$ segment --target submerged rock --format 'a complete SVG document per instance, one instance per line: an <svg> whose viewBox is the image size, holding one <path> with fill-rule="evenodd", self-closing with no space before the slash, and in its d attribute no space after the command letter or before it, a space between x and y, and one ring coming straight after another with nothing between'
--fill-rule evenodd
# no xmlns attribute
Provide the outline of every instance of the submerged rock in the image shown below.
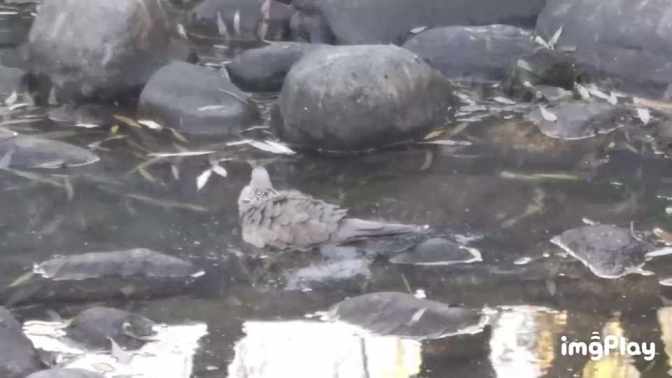
<svg viewBox="0 0 672 378"><path fill-rule="evenodd" d="M320 45L300 43L285 42L285 43L278 42L265 47L247 50L235 57L230 64L226 67L233 83L243 90L253 92L266 92L279 91L282 87L285 77L293 65L306 54L318 48L325 48Z"/></svg>
<svg viewBox="0 0 672 378"><path fill-rule="evenodd" d="M166 127L171 127L188 134L218 136L231 136L258 120L258 112L247 96L226 79L223 75L213 70L199 66L181 62L173 62L155 73L142 91L139 102L139 112L141 117L151 119Z"/></svg>
<svg viewBox="0 0 672 378"><path fill-rule="evenodd" d="M150 339L157 334L153 329L155 323L143 316L118 309L103 307L95 307L83 311L72 320L66 331L69 338L90 348L109 350L111 346L109 338L125 349L136 349L141 348L145 341Z"/></svg>
<svg viewBox="0 0 672 378"><path fill-rule="evenodd" d="M335 42L335 37L321 13L319 6L319 0L294 0L291 5L297 10L292 16L290 21L291 39L297 41L332 44Z"/></svg>
<svg viewBox="0 0 672 378"><path fill-rule="evenodd" d="M470 25L507 24L529 27L533 25L539 12L545 4L545 0L509 0L504 3L488 0L424 0L420 2L410 2L406 0L321 0L318 8L340 44L389 43L399 43L412 29L420 27L432 27L452 25Z"/></svg>
<svg viewBox="0 0 672 378"><path fill-rule="evenodd" d="M410 339L425 340L439 339L450 336L483 332L487 319L480 310L449 306L443 303L417 298L409 294L390 292L380 292L361 295L356 297L350 298L338 303L331 308L326 316L326 320L337 320L359 326L374 333L382 335L392 335Z"/></svg>
<svg viewBox="0 0 672 378"><path fill-rule="evenodd" d="M653 95L662 95L672 76L672 42L669 37L669 32L672 21L672 3L664 0L653 1L645 0L615 0L611 1L593 0L570 0L566 1L549 1L537 21L536 31L548 41L561 27L562 31L557 45L576 48L575 55L578 61L596 71L616 76L622 80L621 87L626 90L635 90Z"/></svg>
<svg viewBox="0 0 672 378"><path fill-rule="evenodd" d="M275 0L265 1L233 0L205 0L196 5L189 14L186 26L189 34L201 38L221 40L231 44L249 42L258 42L264 40L287 40L290 32L290 19L293 12L289 6Z"/></svg>
<svg viewBox="0 0 672 378"><path fill-rule="evenodd" d="M98 373L86 370L80 369L58 368L53 369L45 370L31 374L27 378L104 378L104 376Z"/></svg>
<svg viewBox="0 0 672 378"><path fill-rule="evenodd" d="M33 271L19 278L2 292L0 296L5 303L12 304L25 302L83 300L97 300L116 297L138 298L176 294L189 288L204 273L190 262L147 249L138 248L125 251L93 252L76 255L57 257L35 265Z"/></svg>
<svg viewBox="0 0 672 378"><path fill-rule="evenodd" d="M564 250L573 257L581 262L600 278L615 279L634 273L645 274L642 268L646 261L646 252L652 248L649 244L635 239L630 229L609 225L596 224L584 226L568 230L552 238L551 242Z"/></svg>
<svg viewBox="0 0 672 378"><path fill-rule="evenodd" d="M279 119L275 120L274 125L280 137L286 141L301 148L326 151L363 151L403 142L425 134L429 129L442 126L451 115L456 102L451 84L439 73L409 51L393 46L374 45L338 47L318 50L306 56L293 66L286 78L279 100Z"/></svg>
<svg viewBox="0 0 672 378"><path fill-rule="evenodd" d="M527 115L528 119L535 124L544 135L553 138L567 140L577 140L590 138L600 135L607 134L621 127L631 124L635 124L635 113L630 109L620 106L613 106L607 103L574 101L562 103L546 108L541 106ZM636 121L638 125L640 121Z"/></svg>
<svg viewBox="0 0 672 378"><path fill-rule="evenodd" d="M8 310L0 306L0 376L4 378L23 378L27 375L43 368L38 355L31 342L23 333L21 325Z"/></svg>
<svg viewBox="0 0 672 378"><path fill-rule="evenodd" d="M48 75L58 90L59 99L98 98L112 98L140 88L154 71L166 63L172 55L170 22L160 0L121 0L117 1L97 0L65 0L43 2L30 32L27 48L30 72Z"/></svg>
<svg viewBox="0 0 672 378"><path fill-rule="evenodd" d="M403 46L422 57L427 63L439 70L450 79L481 82L495 82L503 80L509 68L516 59L524 55L531 54L538 46L532 41L530 32L513 26L503 25L490 25L486 26L452 26L437 28L425 31L407 41Z"/></svg>
<svg viewBox="0 0 672 378"><path fill-rule="evenodd" d="M4 157L7 163L7 167L20 169L31 168L60 168L77 167L91 164L100 160L98 156L89 150L73 145L59 141L24 135L18 135L3 138L0 134L0 157Z"/></svg>
<svg viewBox="0 0 672 378"><path fill-rule="evenodd" d="M577 65L573 55L545 48L537 48L535 52L520 57L510 66L503 88L511 97L527 100L538 100L545 99L552 102L553 96L549 96L543 87L555 87L570 91L574 88L574 83L586 81L586 75Z"/></svg>
<svg viewBox="0 0 672 378"><path fill-rule="evenodd" d="M412 250L401 253L391 258L389 261L395 264L402 264L422 266L444 266L458 264L465 264L483 261L480 253L477 249L466 247L446 239L440 238L433 238L427 240L413 248Z"/></svg>

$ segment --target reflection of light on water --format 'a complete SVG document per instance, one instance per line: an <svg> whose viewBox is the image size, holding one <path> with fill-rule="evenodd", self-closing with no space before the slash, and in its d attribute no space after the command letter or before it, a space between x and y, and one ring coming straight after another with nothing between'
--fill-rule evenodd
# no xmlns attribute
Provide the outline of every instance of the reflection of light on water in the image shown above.
<svg viewBox="0 0 672 378"><path fill-rule="evenodd" d="M183 325L163 325L155 327L157 333L155 337L156 341L147 342L140 350L125 352L123 357L130 360L120 362L120 356L113 356L109 353L97 352L87 352L71 342L63 339L64 334L62 330L66 324L59 322L28 321L24 325L24 332L37 348L57 353L60 360L64 360L62 367L78 368L97 372L107 377L131 376L135 378L191 378L193 367L193 357L198 347L199 339L207 334L207 326L202 323Z"/></svg>
<svg viewBox="0 0 672 378"><path fill-rule="evenodd" d="M340 322L286 321L276 322L245 322L244 329L246 336L235 344L235 357L228 368L228 378L269 378L284 377L305 378L358 377L383 378L408 378L419 373L421 362L421 346L419 342L391 336L380 336L371 334L357 327Z"/></svg>
<svg viewBox="0 0 672 378"><path fill-rule="evenodd" d="M553 363L555 353L555 341L566 324L566 313L554 311L546 308L529 306L512 306L502 310L493 323L490 344L490 359L497 376L503 378L515 377L520 378L528 378L544 376Z"/></svg>
<svg viewBox="0 0 672 378"><path fill-rule="evenodd" d="M672 375L672 312L672 307L665 307L658 309L657 313L661 331L661 338L663 342L664 346L664 350L667 357L667 365L671 368L668 372L668 375Z"/></svg>
<svg viewBox="0 0 672 378"><path fill-rule="evenodd" d="M634 365L632 358L622 354L617 350L610 353L610 354L598 360L589 360L584 367L583 372L583 378L639 378L640 374ZM602 330L601 336L603 340L607 336L614 336L623 337L622 341L627 342L624 336L625 332L619 319L612 319L605 324Z"/></svg>

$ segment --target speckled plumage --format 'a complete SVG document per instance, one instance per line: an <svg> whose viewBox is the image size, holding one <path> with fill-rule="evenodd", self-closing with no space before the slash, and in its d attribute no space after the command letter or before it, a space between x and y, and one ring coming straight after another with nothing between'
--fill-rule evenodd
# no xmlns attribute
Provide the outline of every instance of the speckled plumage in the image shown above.
<svg viewBox="0 0 672 378"><path fill-rule="evenodd" d="M250 182L241 192L238 202L240 220L243 240L259 248L270 247L281 249L307 249L317 245L330 243L339 244L367 237L389 235L414 232L421 232L425 229L420 226L385 223L351 218L347 218L347 210L295 190L277 191L273 188L267 172L262 166L253 169Z"/></svg>

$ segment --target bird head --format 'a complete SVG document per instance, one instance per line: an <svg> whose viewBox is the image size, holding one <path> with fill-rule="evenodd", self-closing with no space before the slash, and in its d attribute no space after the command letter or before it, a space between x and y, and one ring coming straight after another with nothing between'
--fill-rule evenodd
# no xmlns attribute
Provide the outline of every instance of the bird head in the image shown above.
<svg viewBox="0 0 672 378"><path fill-rule="evenodd" d="M276 193L273 187L267 170L263 167L255 167L252 171L249 184L242 189L238 199L238 203L239 213L242 213L252 206L269 198L272 194Z"/></svg>

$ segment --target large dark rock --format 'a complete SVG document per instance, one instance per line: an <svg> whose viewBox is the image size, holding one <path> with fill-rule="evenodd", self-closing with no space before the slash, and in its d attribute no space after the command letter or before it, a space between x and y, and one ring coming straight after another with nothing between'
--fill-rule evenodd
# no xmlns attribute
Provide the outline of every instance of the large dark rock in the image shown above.
<svg viewBox="0 0 672 378"><path fill-rule="evenodd" d="M290 21L293 11L288 5L274 0L265 1L247 0L205 0L197 5L188 15L187 30L193 36L208 39L222 40L230 43L253 42L264 40L285 40L289 37L290 29Z"/></svg>
<svg viewBox="0 0 672 378"><path fill-rule="evenodd" d="M361 151L406 141L426 132L432 128L444 125L451 112L451 106L455 104L450 83L438 72L409 51L398 47L385 45L366 45L321 49L309 54L295 64L287 76L280 96L278 116L283 119L273 122L280 137L299 147L331 151Z"/></svg>
<svg viewBox="0 0 672 378"><path fill-rule="evenodd" d="M319 6L319 0L296 0L292 2L292 6L297 10L292 16L290 23L291 34L292 40L298 41L324 43L335 43L335 37L321 13Z"/></svg>
<svg viewBox="0 0 672 378"><path fill-rule="evenodd" d="M156 335L153 328L156 323L141 315L109 307L93 307L79 313L70 323L66 329L67 337L89 348L99 350L109 350L112 345L110 339L125 349L139 349L145 342Z"/></svg>
<svg viewBox="0 0 672 378"><path fill-rule="evenodd" d="M24 378L29 374L42 368L38 355L31 342L23 333L21 325L6 308L0 306L0 377L7 378Z"/></svg>
<svg viewBox="0 0 672 378"><path fill-rule="evenodd" d="M227 67L231 80L240 88L246 91L255 92L266 92L279 91L283 84L286 75L293 65L307 53L322 46L313 44L285 42L278 42L262 48L247 50L235 57Z"/></svg>
<svg viewBox="0 0 672 378"><path fill-rule="evenodd" d="M423 32L406 42L403 46L419 55L432 66L438 69L449 78L482 82L499 81L503 79L512 63L520 56L531 54L538 46L532 41L530 32L513 26L501 25L489 25L487 26L451 26L433 29Z"/></svg>
<svg viewBox="0 0 672 378"><path fill-rule="evenodd" d="M188 261L143 248L129 250L102 252L93 252L75 255L56 257L33 266L33 271L24 275L0 292L0 301L8 305L20 303L55 301L84 301L118 297L133 298L145 298L153 296L164 296L180 293L191 287L204 272Z"/></svg>
<svg viewBox="0 0 672 378"><path fill-rule="evenodd" d="M319 4L320 11L330 29L334 34L338 43L343 44L384 43L400 43L411 30L418 27L430 27L454 25L469 25L506 24L530 27L534 25L537 16L547 0L425 0L419 1L397 0L322 0Z"/></svg>
<svg viewBox="0 0 672 378"><path fill-rule="evenodd" d="M169 19L160 0L121 0L117 1L95 0L44 1L30 32L27 48L30 69L34 72L49 75L58 90L60 99L85 98L111 98L141 87L155 70L164 65L173 52L170 38L171 34Z"/></svg>
<svg viewBox="0 0 672 378"><path fill-rule="evenodd" d="M181 62L174 62L159 70L146 85L140 96L139 112L142 118L150 118L165 126L171 127L190 134L226 136L231 135L240 130L242 126L249 125L257 120L257 110L248 100L248 96L239 90L219 72L203 67Z"/></svg>
<svg viewBox="0 0 672 378"><path fill-rule="evenodd" d="M60 141L47 139L28 135L17 135L4 129L0 131L0 156L3 160L3 168L14 168L18 169L35 168L59 168L78 167L92 164L100 160L98 156L89 150L84 148Z"/></svg>
<svg viewBox="0 0 672 378"><path fill-rule="evenodd" d="M672 40L669 35L672 30L672 2L665 0L552 0L538 18L537 31L548 40L560 27L564 28L557 45L576 47L577 60L599 72L619 77L622 81L619 86L623 89L641 92L652 95L661 95L672 79Z"/></svg>

